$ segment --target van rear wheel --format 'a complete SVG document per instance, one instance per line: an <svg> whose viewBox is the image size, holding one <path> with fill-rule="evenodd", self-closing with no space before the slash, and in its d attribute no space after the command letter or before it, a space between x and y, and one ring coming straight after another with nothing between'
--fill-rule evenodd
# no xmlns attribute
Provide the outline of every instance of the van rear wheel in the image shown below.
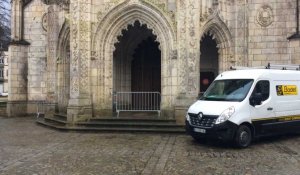
<svg viewBox="0 0 300 175"><path fill-rule="evenodd" d="M241 125L237 130L235 136L235 140L234 140L237 147L241 148L245 148L249 146L252 140L252 135L251 131L249 127L245 125Z"/></svg>

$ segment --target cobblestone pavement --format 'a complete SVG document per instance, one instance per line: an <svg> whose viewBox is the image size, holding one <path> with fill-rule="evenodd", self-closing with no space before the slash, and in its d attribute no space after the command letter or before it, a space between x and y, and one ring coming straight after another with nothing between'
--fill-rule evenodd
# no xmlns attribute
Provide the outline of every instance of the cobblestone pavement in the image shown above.
<svg viewBox="0 0 300 175"><path fill-rule="evenodd" d="M269 138L253 143L248 149L236 149L231 146L216 142L197 143L190 137L186 135L151 134L93 133L84 133L62 132L43 127L35 124L34 118L0 118L0 174L9 175L47 175L75 175L79 174L88 175L93 174L116 175L155 174L159 175L212 174L240 174L255 175L259 174L286 175L293 175L300 174L300 136L294 135Z"/></svg>

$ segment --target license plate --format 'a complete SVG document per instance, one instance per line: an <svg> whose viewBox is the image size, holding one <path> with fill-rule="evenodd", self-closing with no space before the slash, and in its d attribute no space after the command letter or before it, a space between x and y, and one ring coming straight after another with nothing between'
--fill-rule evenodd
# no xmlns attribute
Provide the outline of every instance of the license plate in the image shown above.
<svg viewBox="0 0 300 175"><path fill-rule="evenodd" d="M194 128L194 132L205 133L206 133L206 130L204 129L198 128Z"/></svg>

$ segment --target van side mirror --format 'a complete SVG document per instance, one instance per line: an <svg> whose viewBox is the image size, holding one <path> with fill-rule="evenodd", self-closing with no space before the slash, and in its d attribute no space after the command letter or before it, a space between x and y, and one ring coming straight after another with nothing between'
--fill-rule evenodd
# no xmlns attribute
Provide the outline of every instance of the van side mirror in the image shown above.
<svg viewBox="0 0 300 175"><path fill-rule="evenodd" d="M253 106L260 105L262 102L262 93L256 93L252 95L249 100L250 101L250 105Z"/></svg>

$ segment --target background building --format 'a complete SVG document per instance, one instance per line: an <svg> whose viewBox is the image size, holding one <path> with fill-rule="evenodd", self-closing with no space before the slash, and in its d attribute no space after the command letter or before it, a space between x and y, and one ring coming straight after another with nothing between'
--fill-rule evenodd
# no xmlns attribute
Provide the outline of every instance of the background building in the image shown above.
<svg viewBox="0 0 300 175"><path fill-rule="evenodd" d="M8 52L5 52L3 51L0 56L0 95L3 96L7 96L8 92Z"/></svg>
<svg viewBox="0 0 300 175"><path fill-rule="evenodd" d="M9 93L8 116L20 115L35 112L35 101L47 101L49 113L67 113L69 122L73 122L93 116L98 117L110 115L113 111L113 92L136 91L157 91L161 93L161 101L162 117L169 118L175 118L179 121L183 119L187 108L196 98L200 92L205 90L218 73L228 70L231 65L248 66L260 66L268 63L291 64L300 64L299 21L297 0L287 1L283 0L134 0L12 0L12 40L9 50Z"/></svg>

